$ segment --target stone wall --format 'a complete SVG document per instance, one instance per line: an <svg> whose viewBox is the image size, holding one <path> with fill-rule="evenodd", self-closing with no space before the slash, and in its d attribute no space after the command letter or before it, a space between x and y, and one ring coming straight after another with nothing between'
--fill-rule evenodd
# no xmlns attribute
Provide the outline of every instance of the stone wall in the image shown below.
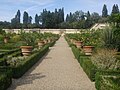
<svg viewBox="0 0 120 90"><path fill-rule="evenodd" d="M25 30L23 31L28 33L33 32L43 33L47 32L56 34L67 33L81 33L79 32L83 30L81 29L24 29ZM13 33L20 33L21 31L21 29L2 29L5 30L6 33L10 33L8 32Z"/></svg>

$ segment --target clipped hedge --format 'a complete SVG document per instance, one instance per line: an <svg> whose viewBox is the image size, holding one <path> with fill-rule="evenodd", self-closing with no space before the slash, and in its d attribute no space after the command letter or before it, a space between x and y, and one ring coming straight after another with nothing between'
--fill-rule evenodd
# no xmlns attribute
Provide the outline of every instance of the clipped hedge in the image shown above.
<svg viewBox="0 0 120 90"><path fill-rule="evenodd" d="M120 90L120 72L116 71L103 71L101 72L97 72L96 74L95 81L95 85L97 90Z"/></svg>
<svg viewBox="0 0 120 90"><path fill-rule="evenodd" d="M0 90L5 90L11 85L12 81L12 69L11 71L10 67L0 67Z"/></svg>
<svg viewBox="0 0 120 90"><path fill-rule="evenodd" d="M49 49L49 45L46 45L42 48L41 48L39 52L35 53L30 56L25 60L23 60L25 61L21 63L17 66L16 67L12 67L13 73L13 78L19 78L27 71L38 61L39 61L40 58L44 55L45 55L45 54Z"/></svg>
<svg viewBox="0 0 120 90"><path fill-rule="evenodd" d="M16 48L18 49L13 49L8 51L1 54L0 53L0 58L4 58L3 57L13 53L16 52L20 51L20 48Z"/></svg>
<svg viewBox="0 0 120 90"><path fill-rule="evenodd" d="M75 47L76 46L71 46L72 51L76 59L79 60L80 54L80 50Z"/></svg>
<svg viewBox="0 0 120 90"><path fill-rule="evenodd" d="M54 41L48 44L50 45L48 46L52 47L54 45L56 41Z"/></svg>
<svg viewBox="0 0 120 90"><path fill-rule="evenodd" d="M95 67L95 66L90 59L90 56L87 56L82 53L81 52L79 49L74 46L70 47L72 48L72 51L75 57L78 61L85 72L90 79L91 81L95 81L95 75L97 71L97 67Z"/></svg>
<svg viewBox="0 0 120 90"><path fill-rule="evenodd" d="M6 66L6 56L12 56L12 57L21 56L22 55L20 50L19 49L15 49L17 50L14 50L14 53L12 50L12 53L7 54L9 55L6 55L2 58L0 58L0 66ZM18 52L18 50L19 50L19 51Z"/></svg>
<svg viewBox="0 0 120 90"><path fill-rule="evenodd" d="M71 43L69 39L65 36L64 35L66 42L67 40L67 42L70 48L71 47L75 44L73 44Z"/></svg>
<svg viewBox="0 0 120 90"><path fill-rule="evenodd" d="M95 75L97 71L97 67L92 63L89 56L80 56L79 60L80 64L87 75L91 81L95 81Z"/></svg>

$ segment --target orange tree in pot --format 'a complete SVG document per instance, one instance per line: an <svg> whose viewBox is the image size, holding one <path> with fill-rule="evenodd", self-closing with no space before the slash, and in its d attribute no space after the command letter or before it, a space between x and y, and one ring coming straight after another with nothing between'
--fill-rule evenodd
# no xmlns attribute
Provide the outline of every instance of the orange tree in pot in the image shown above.
<svg viewBox="0 0 120 90"><path fill-rule="evenodd" d="M37 41L39 49L40 48L42 47L46 44L45 43L43 39L39 39Z"/></svg>
<svg viewBox="0 0 120 90"><path fill-rule="evenodd" d="M35 45L35 41L36 39L34 35L35 34L29 33L21 33L21 40L25 43L21 46L20 46L22 53L24 56L28 56L31 55L33 49Z"/></svg>
<svg viewBox="0 0 120 90"><path fill-rule="evenodd" d="M43 39L44 35L45 34L34 32L35 37L36 37L35 41L39 49L45 45L44 38Z"/></svg>
<svg viewBox="0 0 120 90"><path fill-rule="evenodd" d="M98 47L101 41L100 41L98 33L94 32L90 32L92 33L88 32L88 33L85 33L82 35L83 43L84 41L83 50L84 51L86 55L92 55L93 49L96 47Z"/></svg>
<svg viewBox="0 0 120 90"><path fill-rule="evenodd" d="M8 43L8 42L10 38L10 34L5 33L3 34L4 38L4 43Z"/></svg>
<svg viewBox="0 0 120 90"><path fill-rule="evenodd" d="M81 48L83 44L83 43L82 39L81 34L76 34L75 40L75 44L77 48Z"/></svg>

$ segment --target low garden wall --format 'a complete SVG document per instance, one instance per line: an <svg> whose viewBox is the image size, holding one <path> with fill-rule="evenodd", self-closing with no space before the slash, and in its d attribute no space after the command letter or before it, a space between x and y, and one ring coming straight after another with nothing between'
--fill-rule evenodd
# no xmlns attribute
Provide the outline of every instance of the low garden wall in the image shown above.
<svg viewBox="0 0 120 90"><path fill-rule="evenodd" d="M28 33L31 32L46 33L44 32L56 34L67 33L81 33L79 32L83 30L84 31L83 29L23 29L24 31ZM2 29L6 31L4 32L6 32L9 33L7 32L14 33L18 33L22 30L20 29Z"/></svg>

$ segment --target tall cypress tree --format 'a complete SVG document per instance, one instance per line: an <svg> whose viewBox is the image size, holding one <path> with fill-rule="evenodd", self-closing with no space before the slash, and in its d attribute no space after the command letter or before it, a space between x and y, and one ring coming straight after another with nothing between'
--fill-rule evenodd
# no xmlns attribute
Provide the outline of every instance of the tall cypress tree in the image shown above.
<svg viewBox="0 0 120 90"><path fill-rule="evenodd" d="M32 22L32 18L33 17L29 16L28 21L29 24L33 23Z"/></svg>
<svg viewBox="0 0 120 90"><path fill-rule="evenodd" d="M102 17L107 17L108 15L108 13L107 6L104 4L102 12Z"/></svg>
<svg viewBox="0 0 120 90"><path fill-rule="evenodd" d="M110 14L115 14L119 13L119 8L117 4L116 5L114 4L112 9L112 13Z"/></svg>
<svg viewBox="0 0 120 90"><path fill-rule="evenodd" d="M18 19L18 23L20 23L20 18L21 14L19 9L17 12L16 18Z"/></svg>
<svg viewBox="0 0 120 90"><path fill-rule="evenodd" d="M27 12L25 11L23 15L23 24L26 29L28 26L28 22L29 16Z"/></svg>
<svg viewBox="0 0 120 90"><path fill-rule="evenodd" d="M11 24L12 28L20 28L20 18L21 14L19 9L17 12L17 13L13 19L11 19Z"/></svg>
<svg viewBox="0 0 120 90"><path fill-rule="evenodd" d="M66 18L66 22L69 22L69 14L67 14Z"/></svg>
<svg viewBox="0 0 120 90"><path fill-rule="evenodd" d="M116 13L119 13L119 8L117 4L116 5Z"/></svg>
<svg viewBox="0 0 120 90"><path fill-rule="evenodd" d="M91 12L87 11L87 18L90 18L90 13Z"/></svg>
<svg viewBox="0 0 120 90"><path fill-rule="evenodd" d="M35 16L35 24L38 25L39 25L39 17L37 13Z"/></svg>

